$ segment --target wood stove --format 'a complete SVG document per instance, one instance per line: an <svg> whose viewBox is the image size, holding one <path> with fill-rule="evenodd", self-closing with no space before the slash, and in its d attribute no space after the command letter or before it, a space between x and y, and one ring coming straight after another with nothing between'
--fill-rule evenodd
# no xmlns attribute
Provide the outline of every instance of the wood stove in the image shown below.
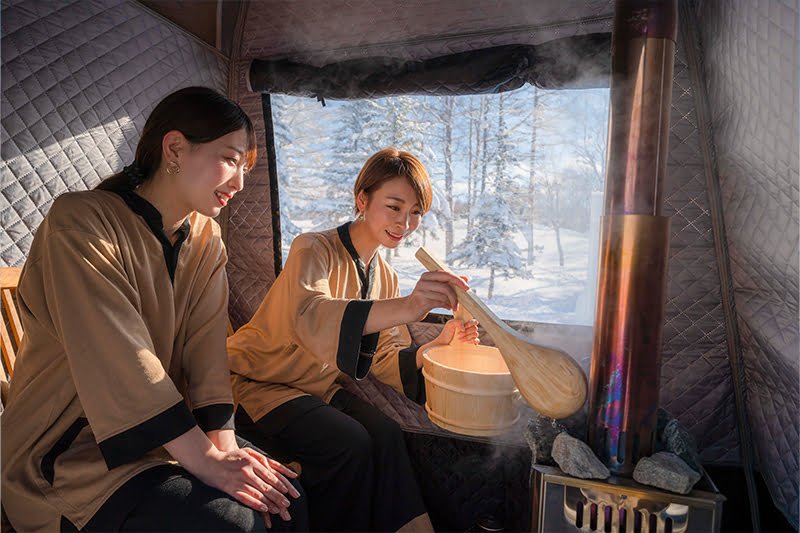
<svg viewBox="0 0 800 533"><path fill-rule="evenodd" d="M587 423L587 443L612 474L606 481L588 480L569 477L556 468L534 464L532 472L533 530L545 533L583 531L658 533L719 531L724 498L706 475L700 486L685 496L642 485L630 478L639 459L653 454L655 446L661 360L661 351L669 246L669 218L662 215L662 192L666 169L668 132L677 20L677 0L616 0L612 40L612 73L609 120L609 144L599 269Z"/></svg>
<svg viewBox="0 0 800 533"><path fill-rule="evenodd" d="M628 478L614 476L604 481L579 479L563 474L558 468L539 465L534 465L532 473L533 513L532 522L533 531L543 533L563 533L585 531L624 533L703 533L720 531L722 505L725 499L717 490L707 475L689 495L682 495L666 492L639 484Z"/></svg>

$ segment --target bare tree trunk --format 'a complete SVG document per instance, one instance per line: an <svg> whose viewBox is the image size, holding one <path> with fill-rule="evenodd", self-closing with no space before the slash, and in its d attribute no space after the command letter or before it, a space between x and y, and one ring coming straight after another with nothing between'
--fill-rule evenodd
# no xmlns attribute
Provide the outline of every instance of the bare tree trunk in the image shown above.
<svg viewBox="0 0 800 533"><path fill-rule="evenodd" d="M481 169L481 186L480 190L481 194L485 193L487 177L487 165L488 125L488 118L489 104L486 96L481 96L481 128L482 132Z"/></svg>
<svg viewBox="0 0 800 533"><path fill-rule="evenodd" d="M535 215L535 169L537 149L537 135L538 129L537 120L540 97L540 91L534 87L533 116L532 114L531 133L530 161L529 176L528 199L528 207L529 211L528 216L529 224L527 240L528 242L527 261L530 266L534 263L535 239L534 233Z"/></svg>
<svg viewBox="0 0 800 533"><path fill-rule="evenodd" d="M564 266L564 254L562 245L560 237L560 215L559 188L557 187L555 191L555 215L553 220L553 224L556 236L556 240L559 257L559 266L563 268Z"/></svg>
<svg viewBox="0 0 800 533"><path fill-rule="evenodd" d="M559 257L559 266L564 268L564 254L561 242L560 235L560 225L557 221L554 226L556 237L557 246Z"/></svg>
<svg viewBox="0 0 800 533"><path fill-rule="evenodd" d="M503 159L505 153L501 149L501 140L504 134L504 94L501 93L498 99L498 114L496 136L497 143L495 149L496 153L495 162L496 171L495 178L495 186L498 193L502 190L505 192L504 186L505 180L505 167ZM503 150L506 148L503 145Z"/></svg>
<svg viewBox="0 0 800 533"><path fill-rule="evenodd" d="M452 149L453 137L452 124L455 98L451 96L444 97L444 113L443 118L445 125L444 154L445 176L445 195L450 213L445 222L445 256L450 255L453 245L453 239L454 235L453 220L454 207L453 202L453 181L452 158Z"/></svg>
<svg viewBox="0 0 800 533"><path fill-rule="evenodd" d="M475 107L471 98L469 128L468 159L468 178L467 183L468 187L467 196L467 229L468 233L472 231L473 184L476 167L474 158L473 147L473 130L476 128Z"/></svg>
<svg viewBox="0 0 800 533"><path fill-rule="evenodd" d="M493 295L495 278L495 268L491 266L490 271L490 275L488 291L487 299L490 301Z"/></svg>

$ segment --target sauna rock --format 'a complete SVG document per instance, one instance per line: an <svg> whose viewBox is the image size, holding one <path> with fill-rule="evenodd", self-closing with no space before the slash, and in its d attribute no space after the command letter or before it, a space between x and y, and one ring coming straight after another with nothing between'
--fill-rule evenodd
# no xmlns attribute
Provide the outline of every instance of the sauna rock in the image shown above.
<svg viewBox="0 0 800 533"><path fill-rule="evenodd" d="M554 440L559 433L565 432L572 436L585 434L586 428L586 409L584 408L571 416L563 419L556 420L552 418L543 416L531 410L525 432L525 438L532 452L532 464L555 465L551 453Z"/></svg>
<svg viewBox="0 0 800 533"><path fill-rule="evenodd" d="M680 424L677 419L672 419L666 425L657 443L657 450L671 452L679 457L691 468L702 475L703 470L697 449L696 443L694 439L687 429Z"/></svg>
<svg viewBox="0 0 800 533"><path fill-rule="evenodd" d="M529 419L525 432L525 438L532 452L532 464L555 465L551 454L554 440L561 432L566 432L566 428L556 420L537 415Z"/></svg>
<svg viewBox="0 0 800 533"><path fill-rule="evenodd" d="M552 450L552 456L562 471L569 475L584 479L605 479L609 477L610 471L596 456L588 445L582 441L571 436L565 432L561 432L554 440Z"/></svg>
<svg viewBox="0 0 800 533"><path fill-rule="evenodd" d="M633 475L635 481L647 485L682 494L688 494L699 479L701 475L690 467L678 456L669 452L658 452L652 456L641 459L636 465Z"/></svg>

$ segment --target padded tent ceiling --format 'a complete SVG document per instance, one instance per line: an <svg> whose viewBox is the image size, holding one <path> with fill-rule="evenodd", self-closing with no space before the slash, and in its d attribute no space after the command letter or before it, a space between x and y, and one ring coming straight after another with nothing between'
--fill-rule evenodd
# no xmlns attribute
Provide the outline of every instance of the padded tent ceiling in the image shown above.
<svg viewBox="0 0 800 533"><path fill-rule="evenodd" d="M331 0L321 4L316 0L260 0L249 5L246 26L242 41L242 57L253 59L286 59L317 66L347 59L376 56L386 56L404 59L422 59L504 44L538 44L555 39L577 35L611 32L612 0L538 0L534 2L521 2L517 0L473 0L468 2L456 0L411 0L400 2L393 0Z"/></svg>
<svg viewBox="0 0 800 533"><path fill-rule="evenodd" d="M217 0L175 0L168 2L157 0L138 0L143 4L194 35L209 45L219 48L217 27L218 11L221 6Z"/></svg>

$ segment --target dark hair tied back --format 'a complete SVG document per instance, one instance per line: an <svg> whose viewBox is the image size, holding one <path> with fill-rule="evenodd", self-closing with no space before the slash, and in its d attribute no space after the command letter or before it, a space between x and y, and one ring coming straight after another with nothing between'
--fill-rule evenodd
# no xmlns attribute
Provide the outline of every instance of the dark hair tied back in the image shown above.
<svg viewBox="0 0 800 533"><path fill-rule="evenodd" d="M256 137L252 123L240 106L222 94L212 89L204 87L187 87L178 90L164 97L155 107L145 122L134 156L134 162L99 184L97 188L103 190L114 190L138 187L156 174L162 165L163 143L164 136L171 131L178 131L193 145L211 142L227 134L244 129L247 135L247 165L251 170L256 161Z"/></svg>
<svg viewBox="0 0 800 533"><path fill-rule="evenodd" d="M132 188L135 188L142 184L146 179L146 175L139 165L134 161L134 162L124 167L121 173L126 177Z"/></svg>

